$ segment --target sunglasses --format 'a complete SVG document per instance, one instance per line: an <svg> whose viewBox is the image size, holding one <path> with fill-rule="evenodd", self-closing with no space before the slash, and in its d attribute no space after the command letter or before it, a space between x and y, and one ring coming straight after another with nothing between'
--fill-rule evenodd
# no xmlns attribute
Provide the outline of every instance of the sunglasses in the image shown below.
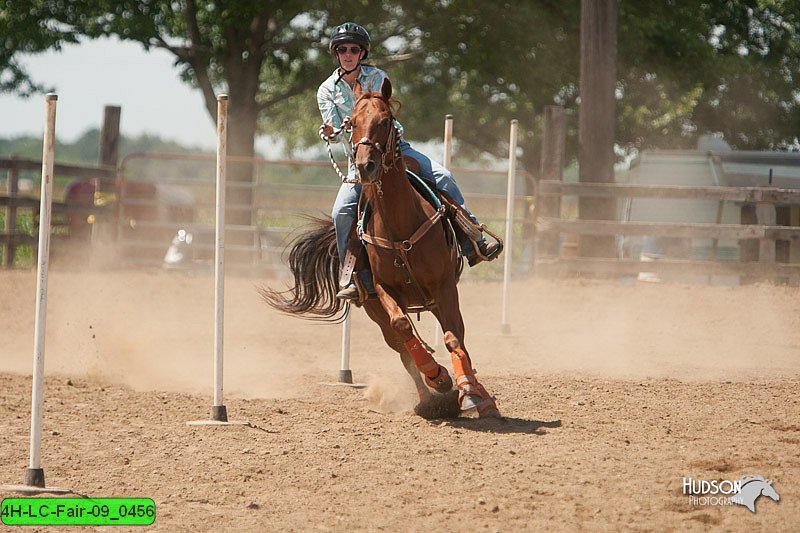
<svg viewBox="0 0 800 533"><path fill-rule="evenodd" d="M344 54L348 52L348 51L352 54L361 54L362 48L358 46L339 46L334 49L339 54Z"/></svg>

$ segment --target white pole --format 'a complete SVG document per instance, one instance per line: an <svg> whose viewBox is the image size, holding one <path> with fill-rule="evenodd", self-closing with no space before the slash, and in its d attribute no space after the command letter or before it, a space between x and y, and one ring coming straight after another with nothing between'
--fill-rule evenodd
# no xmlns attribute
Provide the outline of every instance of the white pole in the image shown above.
<svg viewBox="0 0 800 533"><path fill-rule="evenodd" d="M346 315L342 325L342 341L341 364L339 375L339 382L342 383L352 384L352 372L350 368L350 349L351 327L351 317L349 301L346 305Z"/></svg>
<svg viewBox="0 0 800 533"><path fill-rule="evenodd" d="M509 161L506 217L505 240L505 248L503 290L502 333L506 334L510 334L509 311L509 282L511 274L511 263L513 252L513 241L514 219L516 164L516 154L518 139L518 120L515 119L511 121L510 132Z"/></svg>
<svg viewBox="0 0 800 533"><path fill-rule="evenodd" d="M57 95L49 92L46 96L46 119L43 143L39 223L37 279L35 314L35 329L32 392L30 463L25 475L25 484L44 488L44 475L41 462L42 415L47 297L52 198Z"/></svg>
<svg viewBox="0 0 800 533"><path fill-rule="evenodd" d="M222 94L217 97L217 156L216 179L216 224L215 271L215 323L214 346L214 400L212 408L212 420L227 422L227 413L223 401L223 351L224 329L224 249L225 227L226 177L227 135L228 95Z"/></svg>
<svg viewBox="0 0 800 533"><path fill-rule="evenodd" d="M444 140L443 149L443 166L448 169L450 168L452 157L453 122L454 118L452 114L447 114L445 118ZM438 321L435 322L434 341L434 347L437 348L442 345L442 341L443 333L440 325Z"/></svg>
<svg viewBox="0 0 800 533"><path fill-rule="evenodd" d="M454 116L450 114L445 116L444 146L443 165L447 168L449 168L451 163L452 151L453 125Z"/></svg>

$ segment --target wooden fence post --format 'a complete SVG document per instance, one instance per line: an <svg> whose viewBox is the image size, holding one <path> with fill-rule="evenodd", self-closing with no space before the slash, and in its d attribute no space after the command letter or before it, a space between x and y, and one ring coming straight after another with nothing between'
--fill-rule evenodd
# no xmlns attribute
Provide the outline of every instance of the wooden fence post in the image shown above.
<svg viewBox="0 0 800 533"><path fill-rule="evenodd" d="M100 143L98 164L102 166L116 166L118 161L120 134L120 129L121 107L117 106L105 106ZM103 181L101 179L102 189L97 189L104 193L113 190L113 182Z"/></svg>
<svg viewBox="0 0 800 533"><path fill-rule="evenodd" d="M544 107L542 150L540 165L539 180L550 180L561 181L563 177L563 167L565 155L566 129L566 116L564 110L561 106L548 105ZM544 196L539 195L537 183L537 194L538 212L539 216L546 217L560 218L561 199L560 195ZM558 234L547 233L545 234L537 234L536 253L549 256L559 255L559 241Z"/></svg>
<svg viewBox="0 0 800 533"><path fill-rule="evenodd" d="M775 226L777 218L775 204L766 202L758 202L756 205L756 217L759 225ZM759 240L759 261L765 263L775 263L776 255L776 243L775 239L764 238Z"/></svg>
<svg viewBox="0 0 800 533"><path fill-rule="evenodd" d="M3 267L8 268L13 267L16 247L13 241L15 237L16 229L16 219L17 207L14 201L18 193L18 169L14 168L9 168L7 175L6 189L9 203L6 209L6 215L4 229L7 235L7 240L4 247ZM12 155L12 159L17 158Z"/></svg>
<svg viewBox="0 0 800 533"><path fill-rule="evenodd" d="M616 102L615 98L618 12L617 0L581 0L580 42L580 93L581 101L579 119L579 180L583 183L614 183L614 135L616 120ZM583 220L613 220L617 217L615 199L580 197L579 202L579 217ZM579 245L580 255L584 257L616 257L615 236L582 236Z"/></svg>
<svg viewBox="0 0 800 533"><path fill-rule="evenodd" d="M104 110L99 149L98 165L116 167L118 162L120 135L121 106L106 105ZM107 244L113 241L116 234L114 224L109 220L101 220L94 218L92 225L91 237L92 249L92 262L96 264L108 260L99 251L99 244ZM112 199L116 188L115 178L95 178L95 185L94 206L104 206L113 201L119 202L120 198Z"/></svg>

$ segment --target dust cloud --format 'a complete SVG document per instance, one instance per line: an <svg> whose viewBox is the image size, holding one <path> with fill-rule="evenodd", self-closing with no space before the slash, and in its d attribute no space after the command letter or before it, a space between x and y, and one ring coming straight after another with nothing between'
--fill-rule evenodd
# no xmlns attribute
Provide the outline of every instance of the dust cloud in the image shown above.
<svg viewBox="0 0 800 533"><path fill-rule="evenodd" d="M466 346L480 376L569 374L618 379L667 378L682 380L752 380L797 375L800 365L800 289L768 285L713 287L671 284L631 285L609 282L530 280L512 283L510 309L511 335L501 334L502 287L500 283L466 282L460 285L462 308L467 327ZM160 272L86 272L53 270L49 281L46 353L47 375L90 376L144 390L210 393L213 383L213 278L210 273ZM338 372L341 346L341 325L316 323L278 314L259 300L257 285L283 286L280 281L231 276L226 280L225 393L248 398L294 397L302 377L312 376L321 381L335 381ZM351 365L356 380L369 383L365 396L378 412L405 410L413 405L415 392L396 354L384 345L376 326L359 310L352 319ZM1 371L30 374L34 332L35 271L0 272ZM432 317L423 316L417 328L430 345L435 343ZM449 356L439 344L435 358L449 368Z"/></svg>

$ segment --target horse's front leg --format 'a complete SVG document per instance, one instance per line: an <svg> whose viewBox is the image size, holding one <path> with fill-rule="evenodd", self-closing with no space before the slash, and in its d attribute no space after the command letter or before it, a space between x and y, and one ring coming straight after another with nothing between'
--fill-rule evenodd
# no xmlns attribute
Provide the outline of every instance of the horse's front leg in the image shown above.
<svg viewBox="0 0 800 533"><path fill-rule="evenodd" d="M462 316L460 311L457 288L454 283L440 286L440 290L437 298L437 307L434 312L442 327L444 334L444 342L451 355L457 387L459 391L459 403L462 410L468 410L476 408L480 417L499 417L500 413L493 398L477 380L471 361L463 341L465 330Z"/></svg>
<svg viewBox="0 0 800 533"><path fill-rule="evenodd" d="M419 399L421 403L427 402L431 398L431 393L424 381L412 358L405 348L403 341L391 326L389 317L382 305L379 301L373 300L367 300L364 304L364 308L368 315L380 328L386 344L400 355L401 361L404 367L412 379L416 388Z"/></svg>
<svg viewBox="0 0 800 533"><path fill-rule="evenodd" d="M377 283L375 288L379 301L389 317L389 323L392 329L400 338L403 342L404 347L418 370L425 376L425 383L432 388L441 393L450 391L452 387L452 380L449 375L446 368L437 363L418 338L414 335L412 325L395 298L382 284ZM406 369L410 371L409 365Z"/></svg>

